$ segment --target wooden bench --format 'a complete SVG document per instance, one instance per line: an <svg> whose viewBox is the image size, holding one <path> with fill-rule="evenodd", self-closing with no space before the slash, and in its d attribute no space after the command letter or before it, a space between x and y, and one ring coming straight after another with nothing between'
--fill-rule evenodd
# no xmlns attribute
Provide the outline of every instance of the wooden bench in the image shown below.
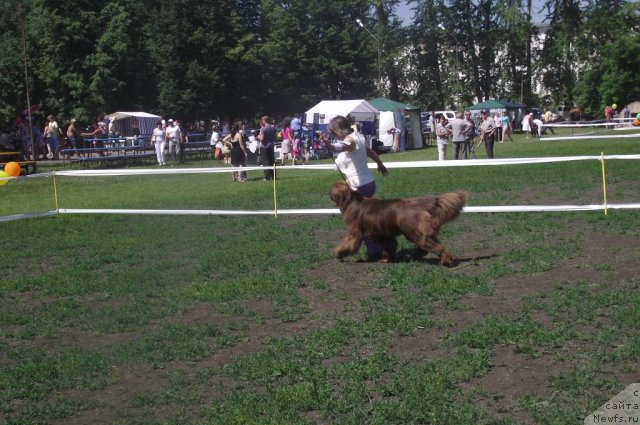
<svg viewBox="0 0 640 425"><path fill-rule="evenodd" d="M87 148L65 149L60 152L63 159L63 166L74 163L82 164L86 167L91 163L99 163L122 162L124 166L130 161L135 161L155 158L155 154L146 153L141 146L133 145L135 146L105 147Z"/></svg>
<svg viewBox="0 0 640 425"><path fill-rule="evenodd" d="M184 157L194 155L205 159L208 157L213 158L213 154L210 143L209 141L202 141L198 142L191 142L182 144L183 149L183 153Z"/></svg>
<svg viewBox="0 0 640 425"><path fill-rule="evenodd" d="M35 172L36 166L36 161L30 160L24 160L20 161L7 161L7 163L10 162L16 162L24 172L21 174L30 174ZM4 166L7 164L3 162L0 162L0 170L4 170ZM31 167L31 170L29 170L29 167Z"/></svg>
<svg viewBox="0 0 640 425"><path fill-rule="evenodd" d="M16 162L24 172L20 174L30 174L29 166L31 169L31 173L35 172L36 165L36 161L30 160L22 160L22 153L15 151L4 151L0 153L0 170L4 170L5 165L10 162Z"/></svg>

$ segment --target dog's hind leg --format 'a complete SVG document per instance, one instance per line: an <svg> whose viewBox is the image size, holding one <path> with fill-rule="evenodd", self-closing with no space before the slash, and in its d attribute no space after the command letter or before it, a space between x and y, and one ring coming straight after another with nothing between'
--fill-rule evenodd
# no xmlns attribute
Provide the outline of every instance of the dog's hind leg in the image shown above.
<svg viewBox="0 0 640 425"><path fill-rule="evenodd" d="M440 259L440 263L445 266L450 267L454 266L454 258L444 245L441 244L437 237L433 237L429 240L432 246L431 252L437 255Z"/></svg>
<svg viewBox="0 0 640 425"><path fill-rule="evenodd" d="M454 265L454 259L450 252L446 248L445 246L441 244L437 237L428 237L430 238L425 238L418 241L414 241L419 248L425 251L434 253L436 255L440 258L440 263L445 266L450 267Z"/></svg>
<svg viewBox="0 0 640 425"><path fill-rule="evenodd" d="M363 241L362 237L355 235L350 235L342 240L336 247L335 251L337 258L342 259L343 257L357 253Z"/></svg>

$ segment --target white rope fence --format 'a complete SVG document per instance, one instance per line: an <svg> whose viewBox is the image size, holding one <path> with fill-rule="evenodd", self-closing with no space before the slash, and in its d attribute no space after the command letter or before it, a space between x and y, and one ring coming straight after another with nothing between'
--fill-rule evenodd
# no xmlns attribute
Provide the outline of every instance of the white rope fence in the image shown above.
<svg viewBox="0 0 640 425"><path fill-rule="evenodd" d="M568 122L544 123L543 127L551 129L573 129L577 129L592 130L605 127L599 131L605 132L607 130L619 133L622 131L636 131L635 133L629 134L602 134L596 135L593 131L582 134L574 134L563 136L541 137L540 141L558 141L590 139L611 139L636 138L640 137L640 127L632 126L633 118L615 118L608 122L602 120L592 121Z"/></svg>
<svg viewBox="0 0 640 425"><path fill-rule="evenodd" d="M466 213L502 213L595 211L602 210L606 213L608 209L640 209L640 203L618 204L608 204L606 198L605 160L640 160L640 154L632 155L570 156L563 157L486 159L470 160L389 162L385 164L388 169L490 166L534 164L579 161L601 161L604 203L587 205L527 205L505 206L467 206L462 211ZM273 183L274 209L264 210L234 210L212 209L208 210L182 209L78 209L57 207L56 210L39 213L20 214L8 216L0 216L0 222L61 214L178 215L227 215L231 216L266 215L301 215L340 214L339 208L319 209L277 209L277 178ZM225 173L243 171L266 170L261 166L214 168L130 169L78 170L65 170L39 174L23 177L10 177L2 180L9 180L20 178L52 177L60 176L79 177L130 176ZM288 170L336 170L335 164L320 164L284 168ZM369 168L375 169L377 164L369 163ZM58 206L57 191L55 188L56 204ZM273 167L278 170L284 167Z"/></svg>

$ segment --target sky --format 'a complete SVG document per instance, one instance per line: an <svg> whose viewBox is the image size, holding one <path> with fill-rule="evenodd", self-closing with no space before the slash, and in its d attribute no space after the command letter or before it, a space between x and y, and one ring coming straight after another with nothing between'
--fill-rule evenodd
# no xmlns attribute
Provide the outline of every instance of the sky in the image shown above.
<svg viewBox="0 0 640 425"><path fill-rule="evenodd" d="M412 22L413 13L410 7L404 1L399 4L397 11L398 15L402 20L405 27ZM544 0L532 0L532 5L533 23L540 23L544 17L543 14L538 13L543 6L545 2Z"/></svg>

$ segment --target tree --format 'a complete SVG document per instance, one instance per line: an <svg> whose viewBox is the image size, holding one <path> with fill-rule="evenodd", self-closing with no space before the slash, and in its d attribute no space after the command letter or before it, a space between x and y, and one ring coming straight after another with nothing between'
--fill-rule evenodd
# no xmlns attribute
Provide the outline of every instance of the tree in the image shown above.
<svg viewBox="0 0 640 425"><path fill-rule="evenodd" d="M582 30L583 18L579 0L547 0L545 6L549 12L546 18L550 20L550 28L546 35L540 60L541 68L542 82L545 88L552 93L552 99L554 103L564 105L568 108L573 106L574 102L573 89L577 70L573 66L577 58L577 42Z"/></svg>
<svg viewBox="0 0 640 425"><path fill-rule="evenodd" d="M443 109L447 94L443 85L440 62L441 57L439 48L437 24L442 20L442 10L444 10L444 0L421 0L416 2L416 21L409 30L410 35L415 41L411 47L413 52L413 62L415 91L412 100L428 110Z"/></svg>

